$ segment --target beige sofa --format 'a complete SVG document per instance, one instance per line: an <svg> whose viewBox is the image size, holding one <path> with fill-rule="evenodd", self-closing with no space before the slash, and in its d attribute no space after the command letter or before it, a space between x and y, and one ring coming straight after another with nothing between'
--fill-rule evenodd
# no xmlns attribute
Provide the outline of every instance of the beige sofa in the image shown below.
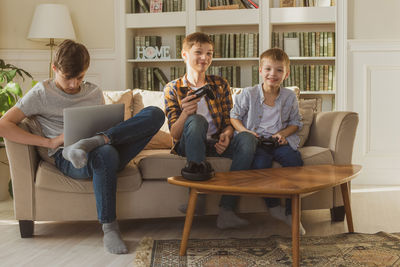
<svg viewBox="0 0 400 267"><path fill-rule="evenodd" d="M34 221L97 220L95 202L91 180L75 180L61 174L41 150L32 146L18 144L5 139L7 153L9 160L14 193L15 215L20 224L21 236L26 237L32 236L33 232ZM166 122L160 132L154 137L146 148L118 175L117 212L118 219L154 218L184 216L176 208L188 200L188 189L168 184L166 178L170 176L180 175L180 171L185 163L185 158L170 154L170 149L172 142ZM300 149L305 165L326 164L347 164L351 162L353 145L358 119L358 114L351 112L336 112L314 113L315 104L303 100L300 105L304 120L305 128L302 133L305 145ZM107 103L125 102L125 118L137 113L143 106L156 105L163 108L163 97L162 92L154 92L135 89L136 90L114 91L103 92ZM302 199L302 209L330 209L334 211L333 215L342 215L341 208L331 209L343 205L339 187L318 192ZM263 201L258 198L242 197L239 206L239 212L266 212ZM224 158L208 158L216 171L228 171L231 161ZM212 195L207 198L206 214L216 214L220 196ZM20 126L33 132L36 130L29 121L24 121Z"/></svg>

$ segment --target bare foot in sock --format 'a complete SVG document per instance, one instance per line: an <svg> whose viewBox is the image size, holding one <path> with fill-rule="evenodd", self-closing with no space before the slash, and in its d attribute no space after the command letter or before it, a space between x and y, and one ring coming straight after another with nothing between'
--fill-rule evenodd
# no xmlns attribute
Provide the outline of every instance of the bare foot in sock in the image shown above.
<svg viewBox="0 0 400 267"><path fill-rule="evenodd" d="M277 207L269 208L269 211L271 215L271 216L286 223L287 225L292 226L292 215L286 215L285 208L284 208L280 206L275 206ZM299 229L300 235L305 235L306 233L306 232L300 221L299 225Z"/></svg>
<svg viewBox="0 0 400 267"><path fill-rule="evenodd" d="M97 135L91 138L83 139L71 145L64 148L62 152L63 157L67 160L71 162L75 168L79 169L85 167L87 163L87 154L91 151L99 146L104 145L105 141L103 135Z"/></svg>
<svg viewBox="0 0 400 267"><path fill-rule="evenodd" d="M245 226L249 224L249 222L248 221L237 216L232 210L224 208L225 207L220 207L218 216L217 221L217 226L219 229L240 228Z"/></svg>
<svg viewBox="0 0 400 267"><path fill-rule="evenodd" d="M111 223L106 223L102 224L102 228L104 233L103 241L104 243L104 247L107 252L114 254L124 254L128 253L128 250L126 246L121 237L119 230L117 221L115 221Z"/></svg>
<svg viewBox="0 0 400 267"><path fill-rule="evenodd" d="M195 215L204 215L205 213L205 203L206 199L205 195L198 195L196 203L195 211ZM181 204L178 208L178 210L184 214L186 214L187 209L188 205L189 204Z"/></svg>

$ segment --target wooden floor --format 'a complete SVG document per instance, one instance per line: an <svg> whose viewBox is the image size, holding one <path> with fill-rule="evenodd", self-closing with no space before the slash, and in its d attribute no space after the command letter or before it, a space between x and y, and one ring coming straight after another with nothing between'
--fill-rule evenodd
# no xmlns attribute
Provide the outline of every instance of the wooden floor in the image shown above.
<svg viewBox="0 0 400 267"><path fill-rule="evenodd" d="M104 252L102 242L102 234L100 225L96 222L44 222L35 224L35 238L20 239L18 224L13 218L12 201L0 201L0 266L131 266L135 256L134 251L142 237L151 237L155 239L181 239L184 218L177 218L150 220L133 220L120 222L121 231L130 251L128 255L112 255ZM354 187L352 194L352 206L355 231L365 233L373 233L381 231L390 232L400 232L400 187L381 188ZM290 228L284 224L272 218L267 213L263 214L245 214L241 216L251 221L251 226L238 230L220 230L215 227L216 216L195 217L190 238L225 238L234 237L238 238L263 237L275 234L290 236ZM334 234L346 232L347 228L344 223L331 223L328 209L318 211L306 211L302 213L302 222L309 236Z"/></svg>

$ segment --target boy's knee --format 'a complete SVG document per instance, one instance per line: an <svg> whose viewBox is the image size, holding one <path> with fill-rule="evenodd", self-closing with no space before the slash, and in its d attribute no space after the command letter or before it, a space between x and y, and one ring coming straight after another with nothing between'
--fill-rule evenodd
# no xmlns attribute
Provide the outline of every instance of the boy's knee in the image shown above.
<svg viewBox="0 0 400 267"><path fill-rule="evenodd" d="M208 123L204 116L196 114L192 114L194 115L190 115L185 122L184 127L186 129L187 129L206 130L207 132L208 128Z"/></svg>
<svg viewBox="0 0 400 267"><path fill-rule="evenodd" d="M236 149L236 152L253 155L257 148L258 139L252 134L248 132L241 132L235 136L233 141Z"/></svg>
<svg viewBox="0 0 400 267"><path fill-rule="evenodd" d="M118 169L119 159L119 154L117 150L114 146L110 145L103 145L93 150L89 155L89 160L91 160L93 164L93 167L96 168L101 167L106 165L109 166L113 166Z"/></svg>

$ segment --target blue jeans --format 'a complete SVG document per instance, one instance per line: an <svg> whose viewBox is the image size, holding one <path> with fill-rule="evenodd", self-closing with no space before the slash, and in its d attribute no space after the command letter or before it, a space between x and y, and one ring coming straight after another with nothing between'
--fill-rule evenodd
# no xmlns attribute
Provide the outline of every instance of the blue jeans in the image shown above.
<svg viewBox="0 0 400 267"><path fill-rule="evenodd" d="M282 167L297 166L302 166L303 163L300 152L292 149L289 145L285 145L275 148L266 148L262 146L258 146L255 154L253 164L251 169L262 169L271 168L273 160L277 161ZM280 199L276 198L263 198L268 208L277 207L280 203ZM286 214L291 214L291 202L286 199Z"/></svg>
<svg viewBox="0 0 400 267"><path fill-rule="evenodd" d="M100 146L88 153L88 162L86 166L80 169L76 169L70 161L64 159L62 155L62 150L60 150L54 155L56 166L62 173L74 179L84 179L92 177L98 217L100 223L108 223L113 222L116 218L116 200L117 172L123 169L127 164L131 160L141 151L162 126L165 120L165 116L162 110L156 107L147 107L142 110L135 116L109 129L102 133L108 137L110 141L107 145Z"/></svg>
<svg viewBox="0 0 400 267"><path fill-rule="evenodd" d="M187 157L187 161L192 161L199 163L206 160L206 156L232 158L232 163L230 169L231 171L242 170L246 170L250 169L252 164L254 155L257 147L257 140L254 135L247 132L242 132L234 136L229 145L222 154L218 154L214 146L218 140L207 140L208 123L203 116L195 114L188 117L185 123L182 135L176 147L176 150L179 155ZM239 196L233 196L223 195L219 205L225 208L233 210L236 206Z"/></svg>

